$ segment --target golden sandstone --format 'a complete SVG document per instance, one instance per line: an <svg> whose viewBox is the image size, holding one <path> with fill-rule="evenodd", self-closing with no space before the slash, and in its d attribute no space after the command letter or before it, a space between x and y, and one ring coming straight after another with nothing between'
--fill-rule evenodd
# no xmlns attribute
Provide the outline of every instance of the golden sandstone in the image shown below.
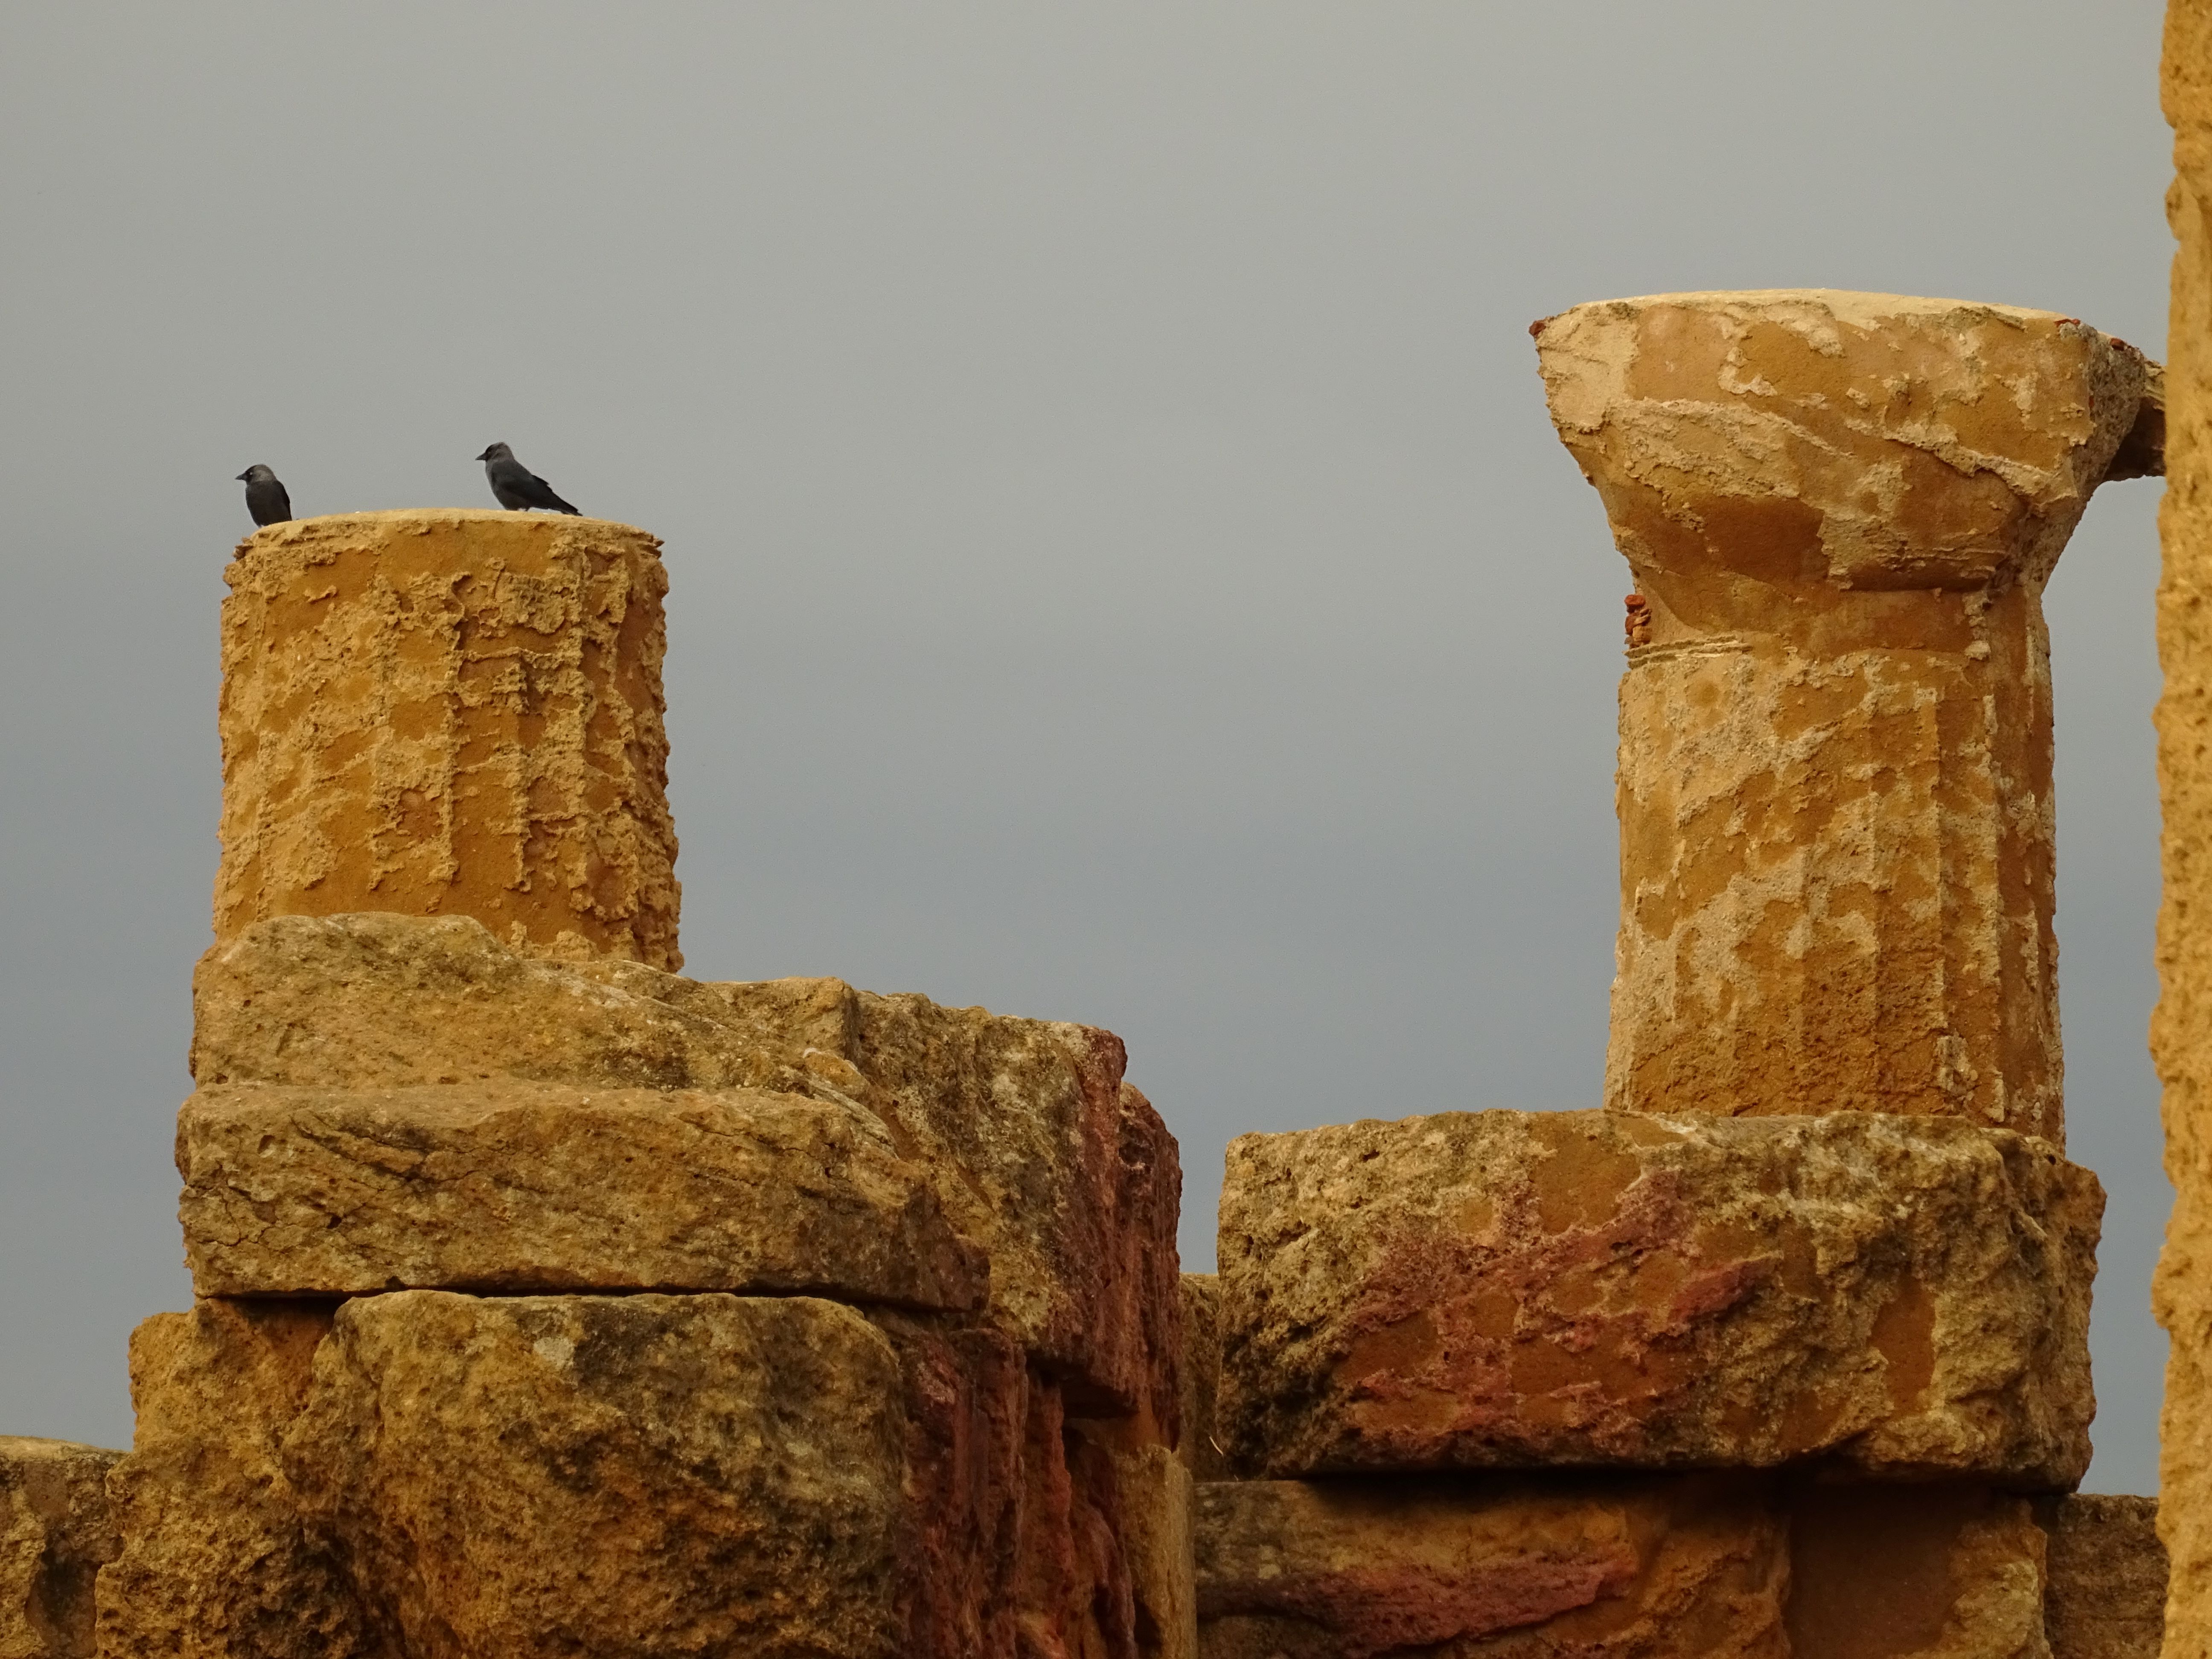
<svg viewBox="0 0 2212 1659"><path fill-rule="evenodd" d="M2165 684L2157 710L2164 889L2156 946L2161 991L2151 1026L2151 1049L2165 1089L2166 1170L2176 1190L2153 1298L2170 1344L2161 1436L2160 1534L2172 1558L2166 1652L2179 1659L2212 1651L2212 933L2204 915L2212 896L2212 6L2204 0L2170 0L2162 78L2164 110L2175 131L2175 176L2166 205L2178 248L2172 270L2166 486L2160 515L2164 562L2157 609L2158 644Z"/></svg>
<svg viewBox="0 0 2212 1659"><path fill-rule="evenodd" d="M1665 295L1582 306L1536 325L1543 379L1560 435L1599 493L1649 620L1621 685L1619 785L1623 901L1607 1082L1607 1103L1638 1109L1761 1113L1854 1110L1957 1116L2063 1139L2055 963L2050 679L2040 592L2079 516L2134 428L2153 370L2141 355L2073 319L2002 307L1822 291Z"/></svg>
<svg viewBox="0 0 2212 1659"><path fill-rule="evenodd" d="M679 967L675 831L665 799L666 741L660 681L666 581L655 538L626 526L555 515L447 509L350 514L271 525L242 543L226 574L232 591L222 609L223 854L214 900L219 939L265 917L371 910L474 916L513 944L571 952L597 948L668 969Z"/></svg>
<svg viewBox="0 0 2212 1659"><path fill-rule="evenodd" d="M1809 1462L1888 1477L1967 1476L2034 1489L2072 1486L2089 1461L2088 1294L2103 1196L2094 1177L2035 1141L2000 1131L1855 1113L1776 1121L1489 1111L1246 1137L1231 1145L1221 1215L1221 1386L1216 1431L1233 1466L1255 1477L1450 1468L1774 1467Z"/></svg>

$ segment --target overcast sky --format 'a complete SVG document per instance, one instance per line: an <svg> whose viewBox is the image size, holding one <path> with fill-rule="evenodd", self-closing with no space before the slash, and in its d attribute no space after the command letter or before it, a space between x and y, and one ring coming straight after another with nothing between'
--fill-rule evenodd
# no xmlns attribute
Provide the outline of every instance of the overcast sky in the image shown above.
<svg viewBox="0 0 2212 1659"><path fill-rule="evenodd" d="M500 439L584 509L663 536L672 583L667 683L689 971L715 979L808 974L1113 1028L1183 1147L1186 1266L1209 1267L1223 1143L1236 1133L1453 1109L1597 1104L1617 892L1611 772L1624 564L1546 416L1526 324L1579 301L1685 289L1819 285L1995 300L2073 313L2163 355L2169 137L2156 111L2157 0L1658 0L711 5L114 5L0 7L0 1431L127 1443L126 1333L149 1312L185 1305L169 1150L217 848L216 629L222 564L248 522L233 474L269 462L301 513L490 501L473 455ZM2073 1152L2112 1191L2097 1308L2099 1490L2154 1491L2160 1338L2146 1303L2166 1200L2145 1038L2157 880L2152 734L2155 481L2101 494L2050 590L2058 705L2062 973Z"/></svg>

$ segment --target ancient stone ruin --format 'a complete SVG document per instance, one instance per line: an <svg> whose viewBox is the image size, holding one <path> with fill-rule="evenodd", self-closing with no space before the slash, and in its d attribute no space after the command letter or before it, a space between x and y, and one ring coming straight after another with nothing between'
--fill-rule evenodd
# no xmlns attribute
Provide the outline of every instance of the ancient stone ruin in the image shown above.
<svg viewBox="0 0 2212 1659"><path fill-rule="evenodd" d="M222 616L223 857L175 1146L194 1307L147 1321L130 1343L136 1434L129 1452L0 1439L0 1659L507 1659L507 1656L808 1656L839 1659L2115 1659L2158 1651L2167 1577L2150 1498L2078 1498L2094 1410L2087 1334L2103 1193L2065 1154L2053 939L2052 726L2041 589L2096 486L2163 465L2160 371L2079 320L1990 305L1794 290L1661 296L1576 307L1534 331L1553 421L1599 495L1633 578L1620 720L1621 911L1605 1101L1583 1112L1435 1111L1236 1141L1226 1162L1218 1276L1177 1272L1178 1153L1110 1033L805 979L720 984L682 978L660 678L665 581L652 537L597 520L453 510L356 514L270 526L240 546ZM2168 1264L2179 1376L2196 1376L2180 1313L2203 1290ZM2195 1419L2168 1437L2174 1492L2201 1478ZM2197 1053L2168 1010L2161 1052L2186 1087Z"/></svg>

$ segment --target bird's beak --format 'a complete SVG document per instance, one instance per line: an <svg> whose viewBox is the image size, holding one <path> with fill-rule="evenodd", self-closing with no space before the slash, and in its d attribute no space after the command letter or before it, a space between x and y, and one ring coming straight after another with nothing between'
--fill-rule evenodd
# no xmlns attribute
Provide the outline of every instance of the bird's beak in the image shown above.
<svg viewBox="0 0 2212 1659"><path fill-rule="evenodd" d="M490 453L489 447L474 459L482 461L488 460Z"/></svg>
<svg viewBox="0 0 2212 1659"><path fill-rule="evenodd" d="M248 477L248 474L243 472L236 476L237 481L243 482L247 481Z"/></svg>

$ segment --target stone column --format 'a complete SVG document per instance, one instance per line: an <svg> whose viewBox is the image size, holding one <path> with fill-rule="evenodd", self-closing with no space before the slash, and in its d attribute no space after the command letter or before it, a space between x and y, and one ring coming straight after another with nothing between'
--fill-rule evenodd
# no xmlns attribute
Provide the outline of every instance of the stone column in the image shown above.
<svg viewBox="0 0 2212 1659"><path fill-rule="evenodd" d="M2156 947L2161 996L2151 1023L2151 1048L2163 1085L2166 1170L2177 1191L2153 1293L2157 1316L2171 1337L2161 1434L2160 1531L2172 1556L2166 1653L2193 1656L2212 1646L2212 933L2205 914L2212 906L2212 443L2207 440L2212 386L2212 3L2172 0L2166 21L2162 86L2164 109L2175 131L2176 179L2166 198L2169 222L2179 245L2171 273L2168 483L2160 516L2164 564L2157 607L2158 647L2165 683L2157 711L2164 886Z"/></svg>
<svg viewBox="0 0 2212 1659"><path fill-rule="evenodd" d="M2040 592L2094 487L2114 471L2154 370L2138 352L2071 319L1996 306L1809 290L1667 295L1583 305L1534 325L1547 392L1559 433L1600 494L1633 577L1618 754L1622 895L1605 1099L1616 1109L1738 1115L1858 1111L1957 1116L2062 1140L2062 1071L2055 972L2051 685Z"/></svg>
<svg viewBox="0 0 2212 1659"><path fill-rule="evenodd" d="M516 947L611 952L669 969L678 969L677 843L665 794L666 741L661 681L665 580L654 537L605 521L473 509L344 514L270 526L245 541L229 568L222 620L223 850L213 908L219 941L270 916L372 911L474 916Z"/></svg>

